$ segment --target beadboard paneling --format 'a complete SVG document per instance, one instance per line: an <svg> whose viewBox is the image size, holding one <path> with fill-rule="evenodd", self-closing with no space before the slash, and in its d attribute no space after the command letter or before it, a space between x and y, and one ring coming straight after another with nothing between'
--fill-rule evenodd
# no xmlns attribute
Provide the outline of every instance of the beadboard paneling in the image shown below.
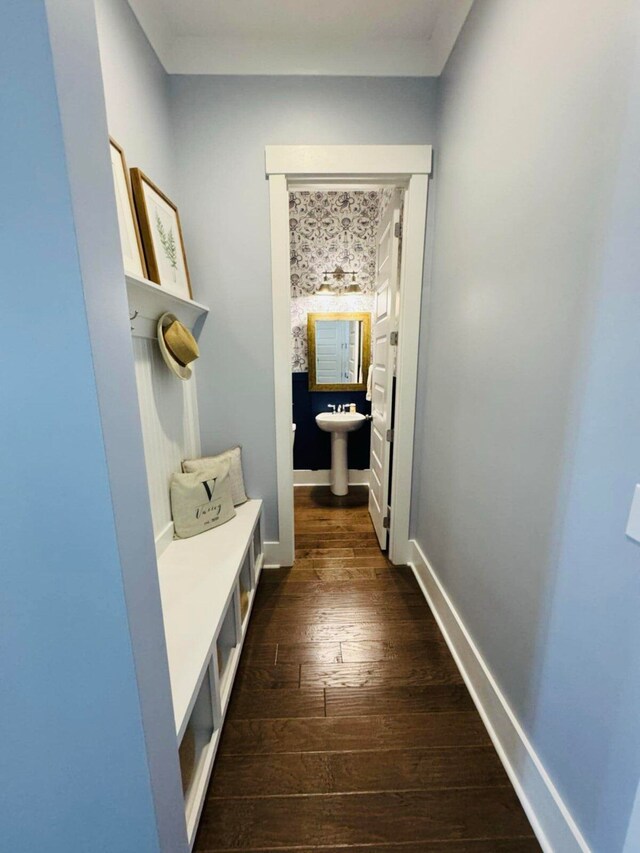
<svg viewBox="0 0 640 853"><path fill-rule="evenodd" d="M169 496L169 482L172 473L180 471L182 459L200 455L200 448L195 375L187 382L181 381L170 372L163 361L156 340L134 337L133 342L136 375L150 500L156 543L172 524Z"/></svg>

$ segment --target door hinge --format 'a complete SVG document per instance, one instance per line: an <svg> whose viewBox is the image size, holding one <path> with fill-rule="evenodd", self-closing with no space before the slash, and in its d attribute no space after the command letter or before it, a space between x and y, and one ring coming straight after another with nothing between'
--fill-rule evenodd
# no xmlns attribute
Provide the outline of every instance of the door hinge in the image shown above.
<svg viewBox="0 0 640 853"><path fill-rule="evenodd" d="M390 529L390 524L391 520L390 513L389 513L384 517L383 522L383 528L386 529Z"/></svg>
<svg viewBox="0 0 640 853"><path fill-rule="evenodd" d="M386 438L387 442L393 442L394 440L394 430L392 429L387 429L386 434Z"/></svg>
<svg viewBox="0 0 640 853"><path fill-rule="evenodd" d="M395 223L394 231L394 235L397 239L402 237L402 225L399 221Z"/></svg>
<svg viewBox="0 0 640 853"><path fill-rule="evenodd" d="M390 334L390 345L393 346L397 346L398 344L398 331L392 331Z"/></svg>

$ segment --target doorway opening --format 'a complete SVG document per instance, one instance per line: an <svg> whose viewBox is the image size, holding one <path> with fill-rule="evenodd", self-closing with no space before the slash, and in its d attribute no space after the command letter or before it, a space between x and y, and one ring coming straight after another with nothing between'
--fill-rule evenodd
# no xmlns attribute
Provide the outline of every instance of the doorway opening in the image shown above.
<svg viewBox="0 0 640 853"><path fill-rule="evenodd" d="M345 494L350 486L368 486L368 509L381 549L387 548L391 562L401 565L407 561L419 326L428 181L431 167L431 146L267 146L266 157L270 192L279 542L268 544L268 565L292 565L294 554L294 479L300 484L309 474L300 468L294 478L293 438L303 442L294 407L292 375L306 373L302 381L315 400L312 406L314 429L331 433L331 467L314 476L329 481L333 495ZM328 310L310 310L310 305L292 307L292 290L295 299L311 299ZM312 271L307 257L313 236L319 239ZM359 458L360 466L349 471L347 441L353 441L351 459ZM313 208L310 216L295 215L305 202ZM365 208L365 214L352 216L359 204ZM349 299L368 303L351 306ZM292 240L292 230L303 228Z"/></svg>
<svg viewBox="0 0 640 853"><path fill-rule="evenodd" d="M381 550L387 549L391 459L393 452L393 397L400 294L399 283L403 187L338 183L330 185L306 185L289 190L291 282L291 334L294 486L323 488L333 498L326 505L339 507L348 502L341 500L354 488L367 491L369 510Z"/></svg>

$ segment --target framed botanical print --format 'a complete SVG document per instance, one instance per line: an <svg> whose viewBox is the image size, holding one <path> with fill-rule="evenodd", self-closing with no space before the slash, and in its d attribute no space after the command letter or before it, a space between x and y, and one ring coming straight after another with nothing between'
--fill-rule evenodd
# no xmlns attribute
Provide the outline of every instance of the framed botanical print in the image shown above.
<svg viewBox="0 0 640 853"><path fill-rule="evenodd" d="M192 299L191 287L178 211L174 203L138 168L132 168L131 173L133 192L140 228L149 278L174 293L188 299Z"/></svg>
<svg viewBox="0 0 640 853"><path fill-rule="evenodd" d="M125 272L145 278L147 274L143 250L133 200L129 175L123 150L114 139L110 138L110 153L120 238Z"/></svg>

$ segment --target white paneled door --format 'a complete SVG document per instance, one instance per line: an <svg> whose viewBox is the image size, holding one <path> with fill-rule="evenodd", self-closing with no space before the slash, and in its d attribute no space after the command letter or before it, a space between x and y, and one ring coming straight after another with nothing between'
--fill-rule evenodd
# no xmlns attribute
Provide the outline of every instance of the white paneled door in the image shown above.
<svg viewBox="0 0 640 853"><path fill-rule="evenodd" d="M390 518L389 495L392 430L393 380L396 348L392 343L392 333L397 332L398 302L401 192L396 190L382 217L377 236L377 266L376 289L372 322L372 414L371 431L369 511L381 548L386 550Z"/></svg>
<svg viewBox="0 0 640 853"><path fill-rule="evenodd" d="M340 384L348 381L349 341L349 335L348 324L343 321L337 320L331 321L323 320L316 324L316 380L318 384Z"/></svg>
<svg viewBox="0 0 640 853"><path fill-rule="evenodd" d="M360 322L351 320L348 324L349 329L348 334L348 359L347 382L354 384L360 383L363 381L360 375Z"/></svg>

